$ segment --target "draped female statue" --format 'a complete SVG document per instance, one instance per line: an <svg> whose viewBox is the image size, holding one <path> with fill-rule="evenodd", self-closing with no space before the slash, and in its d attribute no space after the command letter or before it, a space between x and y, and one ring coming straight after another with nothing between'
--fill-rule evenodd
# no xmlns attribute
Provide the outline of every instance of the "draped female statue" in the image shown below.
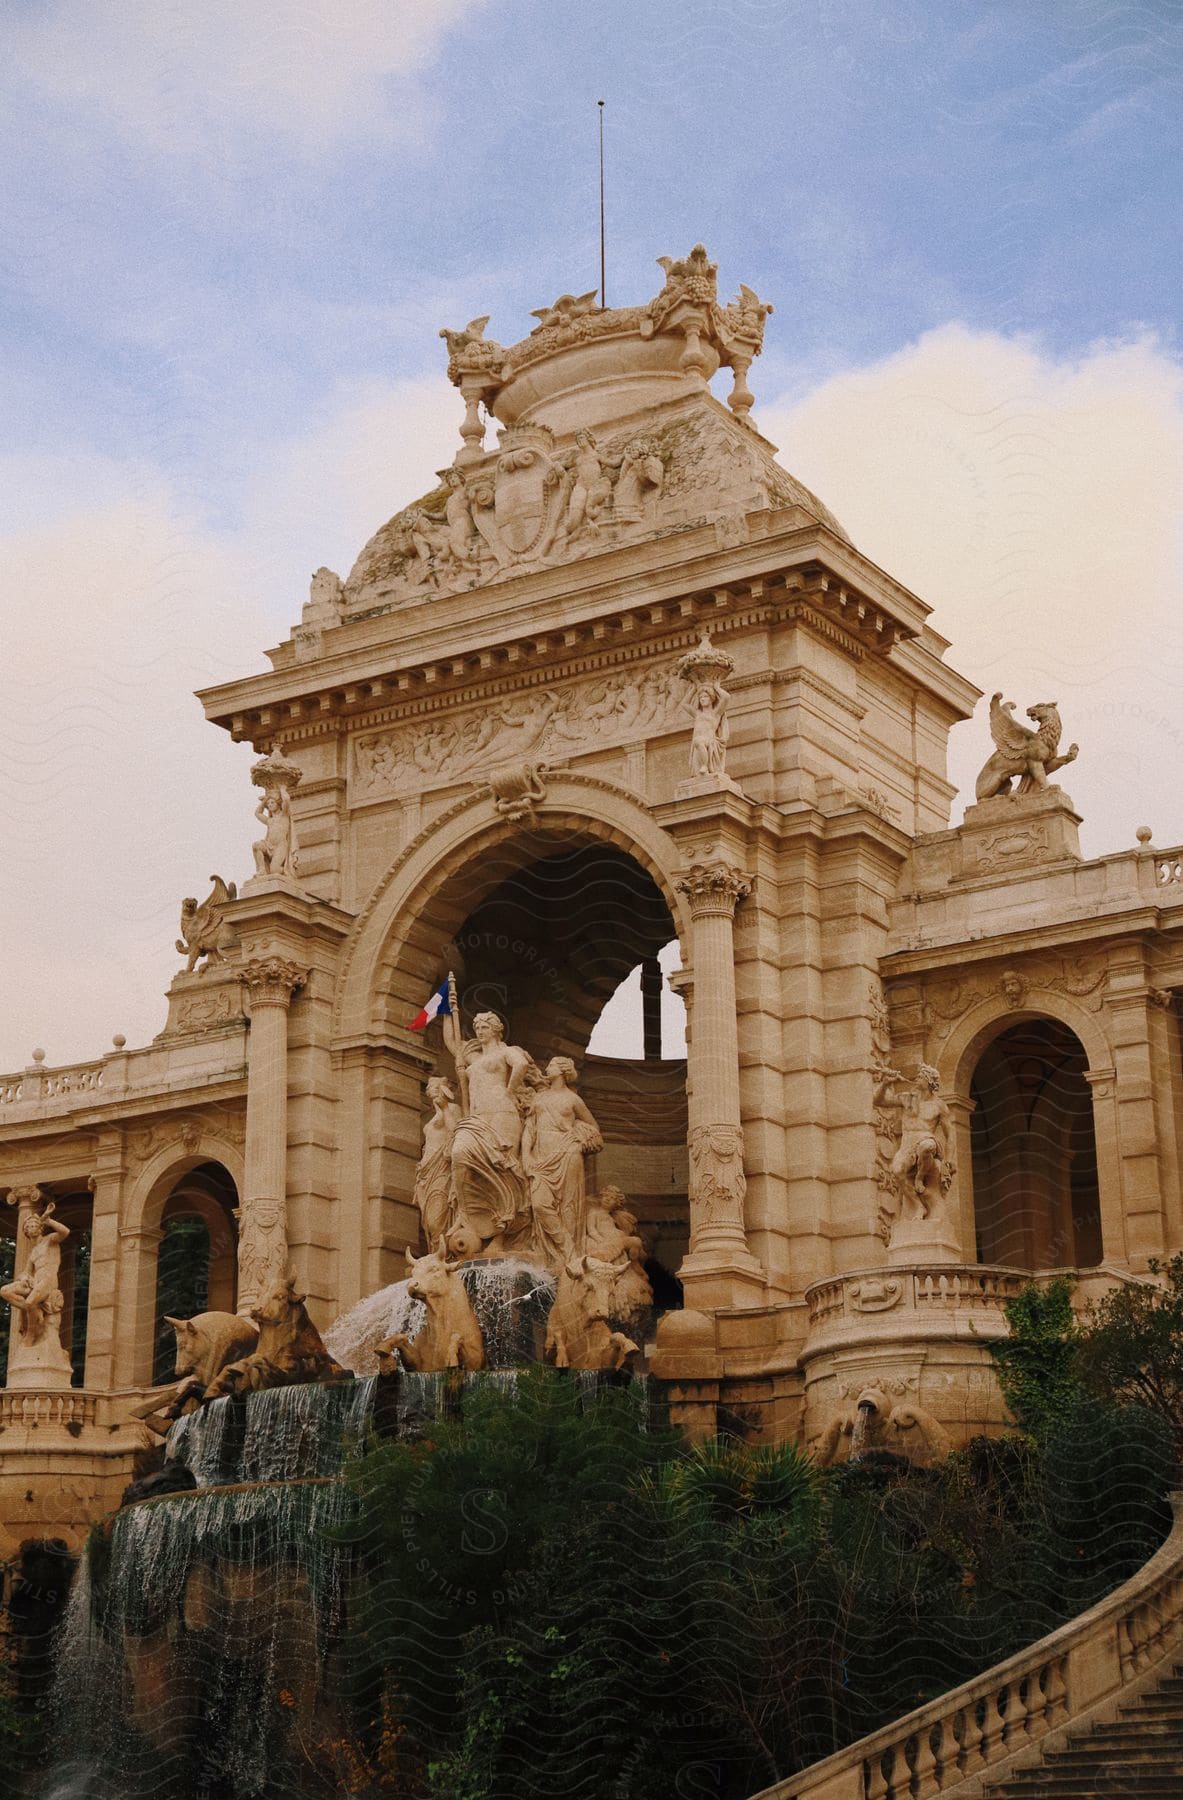
<svg viewBox="0 0 1183 1800"><path fill-rule="evenodd" d="M528 1229L530 1218L528 1186L520 1158L523 1120L518 1094L532 1062L526 1050L504 1043L504 1027L496 1014L485 1011L474 1016L472 1039L464 1038L457 1010L444 1016L445 1041L455 1060L461 1093L461 1117L452 1136L450 1157L453 1191L458 1214L481 1239L485 1254L509 1249L506 1239Z"/></svg>

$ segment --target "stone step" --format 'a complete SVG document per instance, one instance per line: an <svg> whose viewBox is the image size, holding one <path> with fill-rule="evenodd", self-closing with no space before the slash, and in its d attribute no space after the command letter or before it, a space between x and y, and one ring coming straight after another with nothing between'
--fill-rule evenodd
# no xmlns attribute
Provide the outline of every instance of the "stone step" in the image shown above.
<svg viewBox="0 0 1183 1800"><path fill-rule="evenodd" d="M1160 1770L1106 1766L1099 1770L1075 1775L1053 1776L1049 1769L1031 1771L1032 1780L1025 1781L1015 1775L988 1790L989 1800L1129 1800L1133 1796L1170 1796L1177 1800L1183 1795L1183 1768Z"/></svg>

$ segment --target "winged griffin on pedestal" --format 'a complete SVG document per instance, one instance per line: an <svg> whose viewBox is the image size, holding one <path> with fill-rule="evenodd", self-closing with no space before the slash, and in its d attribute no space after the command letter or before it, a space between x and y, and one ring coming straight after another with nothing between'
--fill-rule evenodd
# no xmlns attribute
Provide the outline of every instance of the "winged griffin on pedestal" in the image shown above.
<svg viewBox="0 0 1183 1800"><path fill-rule="evenodd" d="M1063 756L1056 754L1062 731L1056 702L1039 703L1027 709L1027 716L1036 722L1037 730L1030 729L1014 718L1014 702L1003 703L1001 693L994 693L990 702L990 730L996 749L977 778L975 793L978 801L1008 794L1022 794L1049 787L1047 776L1074 760L1079 752L1074 742Z"/></svg>

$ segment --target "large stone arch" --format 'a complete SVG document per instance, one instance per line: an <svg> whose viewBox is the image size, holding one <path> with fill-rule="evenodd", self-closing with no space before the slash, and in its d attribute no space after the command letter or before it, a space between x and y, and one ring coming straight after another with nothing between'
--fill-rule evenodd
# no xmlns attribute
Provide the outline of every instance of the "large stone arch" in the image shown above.
<svg viewBox="0 0 1183 1800"><path fill-rule="evenodd" d="M351 1224L338 1240L338 1303L345 1308L400 1274L402 1249L418 1241L419 1221L411 1197L421 1135L423 1087L432 1062L422 1040L405 1028L441 974L441 952L466 915L514 871L527 871L557 848L596 844L627 860L656 892L687 954L690 946L690 913L675 884L681 860L675 844L634 797L613 782L574 772L548 774L546 797L520 820L500 816L487 789L466 795L439 815L403 848L363 909L343 950L333 1012L333 1049L340 1073L339 1191L351 1207ZM527 1049L548 1051L541 1037Z"/></svg>
<svg viewBox="0 0 1183 1800"><path fill-rule="evenodd" d="M1002 996L990 996L973 1007L957 1022L940 1047L934 1063L941 1075L943 1092L967 1100L972 1072L983 1050L993 1038L1022 1021L1044 1017L1055 1019L1072 1030L1084 1047L1090 1072L1096 1076L1112 1068L1113 1050L1097 1015L1057 990L1032 988L1027 991L1022 1008L1009 1005Z"/></svg>
<svg viewBox="0 0 1183 1800"><path fill-rule="evenodd" d="M1121 1165L1118 1151L1113 1049L1100 1017L1071 997L1052 989L1029 988L1020 1007L1011 1007L1001 995L988 997L970 1009L948 1034L935 1057L943 1090L950 1103L958 1138L957 1170L952 1197L966 1255L972 1259L975 1252L973 1173L971 1137L972 1100L969 1088L980 1059L994 1040L1014 1027L1042 1019L1054 1020L1072 1032L1082 1046L1087 1064L1085 1078L1091 1089L1103 1248L1106 1261L1125 1262L1127 1251L1121 1192Z"/></svg>
<svg viewBox="0 0 1183 1800"><path fill-rule="evenodd" d="M384 1002L389 993L415 1010L423 997L412 984L399 982L417 960L398 953L414 940L416 921L444 885L466 867L478 867L482 855L498 851L498 879L507 867L506 852L519 845L524 867L548 839L598 840L625 852L651 877L664 898L685 949L689 948L689 915L675 882L680 859L676 845L641 804L615 783L573 772L548 778L546 799L535 807L529 820L511 820L497 815L488 794L478 792L459 801L434 820L403 849L362 910L343 951L334 1006L334 1041L340 1045L385 1037L390 1023Z"/></svg>

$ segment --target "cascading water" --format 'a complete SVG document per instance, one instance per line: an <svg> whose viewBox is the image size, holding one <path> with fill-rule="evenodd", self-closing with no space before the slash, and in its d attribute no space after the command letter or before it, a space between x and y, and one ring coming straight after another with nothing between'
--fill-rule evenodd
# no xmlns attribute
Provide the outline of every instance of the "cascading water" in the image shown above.
<svg viewBox="0 0 1183 1800"><path fill-rule="evenodd" d="M459 1271L482 1332L488 1368L505 1369L541 1359L546 1319L555 1295L555 1277L539 1265L514 1256L471 1260ZM364 1299L339 1318L325 1335L325 1346L338 1362L364 1376L377 1370L375 1347L384 1339L400 1331L413 1338L424 1322L424 1304L408 1295L408 1280L401 1280Z"/></svg>
<svg viewBox="0 0 1183 1800"><path fill-rule="evenodd" d="M288 1386L217 1400L176 1422L166 1454L189 1469L199 1486L130 1504L93 1534L63 1624L56 1697L60 1737L74 1759L55 1768L41 1800L261 1800L337 1789L309 1775L343 1733L333 1697L350 1575L357 1547L351 1540L353 1489L340 1475L348 1460L365 1451L370 1430L413 1436L463 1402L474 1383L516 1390L522 1366L542 1359L547 1316L555 1296L555 1277L518 1257L471 1261L460 1272L484 1340L487 1367L480 1372L376 1374L375 1345L400 1330L413 1339L423 1327L425 1308L400 1281L357 1305L325 1334L326 1348L357 1378ZM612 1372L571 1370L567 1378L589 1393L628 1377Z"/></svg>
<svg viewBox="0 0 1183 1800"><path fill-rule="evenodd" d="M313 1740L318 1730L322 1658L340 1626L346 1552L329 1534L347 1524L353 1497L343 1482L321 1479L183 1493L129 1507L116 1516L107 1544L89 1551L89 1594L83 1587L66 1629L58 1687L72 1744L91 1758L94 1780L124 1795L251 1796L283 1791L272 1784L294 1753L293 1734Z"/></svg>
<svg viewBox="0 0 1183 1800"><path fill-rule="evenodd" d="M304 1384L252 1393L241 1399L222 1398L179 1420L169 1434L168 1455L189 1468L200 1485L287 1480L338 1473L345 1455L357 1453L362 1447L373 1402L376 1377L332 1384Z"/></svg>

